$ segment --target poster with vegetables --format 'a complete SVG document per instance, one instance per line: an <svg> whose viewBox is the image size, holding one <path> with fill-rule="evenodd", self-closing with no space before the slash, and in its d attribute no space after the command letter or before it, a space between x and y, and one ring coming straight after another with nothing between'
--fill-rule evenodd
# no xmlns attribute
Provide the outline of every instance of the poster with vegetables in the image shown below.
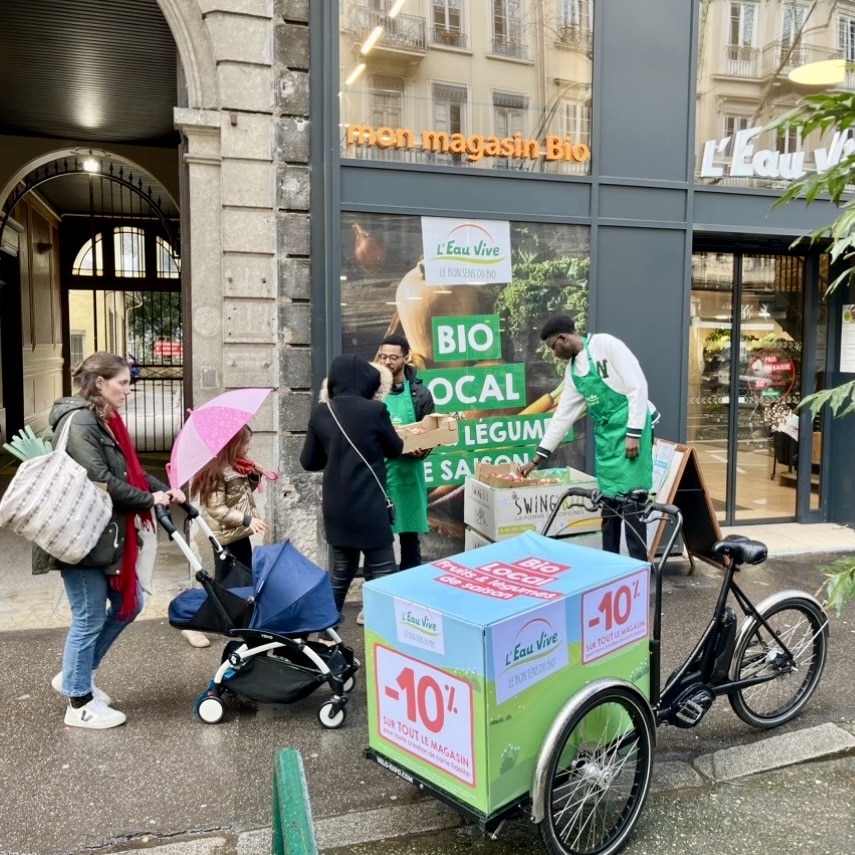
<svg viewBox="0 0 855 855"><path fill-rule="evenodd" d="M455 414L460 420L458 446L437 448L425 459L431 532L421 540L425 561L461 550L463 542L463 483L479 462L524 464L530 458L561 395L564 366L540 342L539 332L547 317L563 312L575 316L579 329L587 329L588 309L589 229L582 226L344 212L341 286L342 350L373 360L385 335L405 335L411 347L411 362L434 397L438 412ZM580 424L550 464L584 469L584 427Z"/></svg>

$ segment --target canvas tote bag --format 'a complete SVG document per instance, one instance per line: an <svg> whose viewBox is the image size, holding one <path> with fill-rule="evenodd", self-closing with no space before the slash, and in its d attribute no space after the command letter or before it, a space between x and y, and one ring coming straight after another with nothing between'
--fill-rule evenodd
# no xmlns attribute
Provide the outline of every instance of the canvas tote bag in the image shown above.
<svg viewBox="0 0 855 855"><path fill-rule="evenodd" d="M55 448L52 452L29 459L21 464L0 501L0 524L34 543L63 563L76 564L92 550L111 517L112 502L108 493L89 479L86 470L66 453L69 429L73 418L73 413L64 425Z"/></svg>

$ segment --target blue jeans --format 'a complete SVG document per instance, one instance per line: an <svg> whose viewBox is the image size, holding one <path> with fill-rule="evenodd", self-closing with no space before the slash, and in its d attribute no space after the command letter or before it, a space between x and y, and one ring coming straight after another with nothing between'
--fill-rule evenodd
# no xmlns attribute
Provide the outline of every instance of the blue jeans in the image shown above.
<svg viewBox="0 0 855 855"><path fill-rule="evenodd" d="M62 569L61 574L71 611L72 622L65 643L62 668L63 681L62 692L69 697L82 697L91 692L93 671L98 668L107 652L122 632L135 619L143 604L141 592L137 592L137 608L127 620L118 620L117 615L121 607L122 595L110 585L109 577L98 569L83 569L76 567Z"/></svg>

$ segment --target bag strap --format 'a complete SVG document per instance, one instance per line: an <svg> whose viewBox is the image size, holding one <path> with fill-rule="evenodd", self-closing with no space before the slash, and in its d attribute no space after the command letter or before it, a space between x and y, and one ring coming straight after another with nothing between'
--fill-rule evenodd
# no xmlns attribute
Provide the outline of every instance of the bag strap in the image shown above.
<svg viewBox="0 0 855 855"><path fill-rule="evenodd" d="M327 401L326 404L335 422L342 434L372 474L386 500L387 504L391 504L391 500L375 471L362 454L353 442L341 424L332 407L331 402Z"/></svg>
<svg viewBox="0 0 855 855"><path fill-rule="evenodd" d="M78 411L74 409L64 423L58 439L57 444L55 447L55 451L61 452L65 452L67 444L70 427L74 417Z"/></svg>

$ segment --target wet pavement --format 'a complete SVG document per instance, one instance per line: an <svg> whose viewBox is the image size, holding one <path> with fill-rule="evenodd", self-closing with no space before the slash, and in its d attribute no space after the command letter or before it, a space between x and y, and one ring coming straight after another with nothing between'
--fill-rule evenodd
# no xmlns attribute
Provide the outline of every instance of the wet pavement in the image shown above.
<svg viewBox="0 0 855 855"><path fill-rule="evenodd" d="M0 703L0 855L70 855L85 852L115 853L143 850L161 855L251 855L270 852L273 758L280 747L295 747L303 758L319 849L328 853L515 853L544 852L536 831L524 816L504 825L497 840L486 839L475 826L464 826L458 814L363 757L367 739L366 699L360 671L341 730L325 730L316 719L319 706L330 694L326 686L292 705L249 705L229 701L224 722L207 726L192 716L193 703L217 668L225 640L213 635L211 648L193 649L165 619L167 602L189 582L189 568L173 546L165 543L159 559L156 594L141 617L121 638L99 672L99 681L129 718L126 726L97 733L63 726L64 701L48 685L59 666L66 629L65 608L58 579L29 577L29 546L0 530L0 638L5 666ZM855 713L850 702L855 667L855 606L850 605L839 619L833 616L829 663L816 694L801 716L778 731L756 732L737 719L726 700L720 700L696 729L659 728L653 789L625 853L684 854L702 849L725 853L809 852L842 855L855 851ZM666 576L664 591L664 670L666 674L702 629L718 588L715 569L676 561ZM757 599L790 587L815 592L823 579L816 566L833 561L835 554L784 554L743 573L744 587ZM357 592L346 605L342 636L362 654L361 630L354 624L359 601Z"/></svg>

